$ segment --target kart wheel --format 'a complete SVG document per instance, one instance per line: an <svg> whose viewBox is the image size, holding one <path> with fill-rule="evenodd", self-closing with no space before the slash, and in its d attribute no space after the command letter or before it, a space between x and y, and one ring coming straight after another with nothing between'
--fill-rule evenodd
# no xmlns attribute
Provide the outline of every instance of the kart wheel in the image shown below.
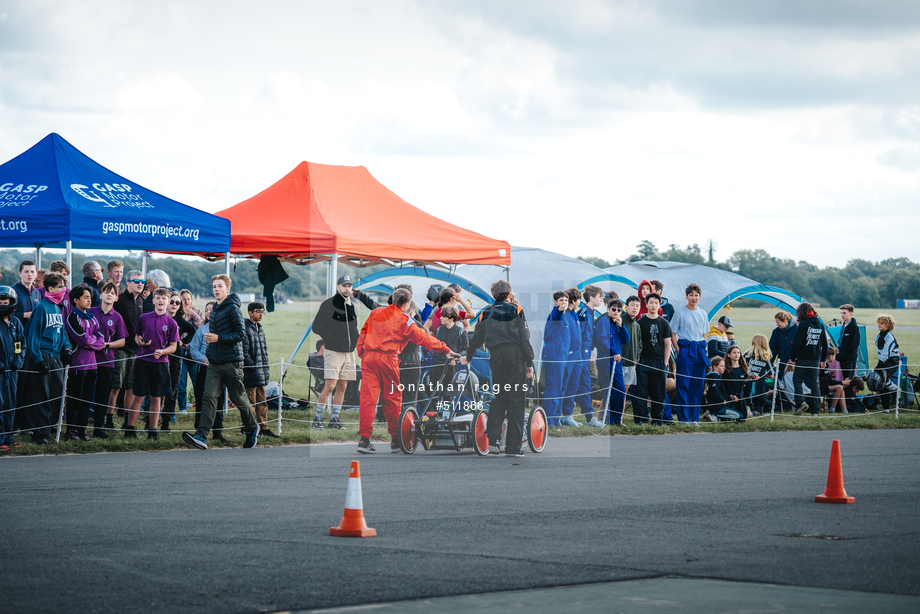
<svg viewBox="0 0 920 614"><path fill-rule="evenodd" d="M489 444L487 432L487 426L488 414L482 410L475 410L471 424L471 436L472 446L478 456L487 456L489 452Z"/></svg>
<svg viewBox="0 0 920 614"><path fill-rule="evenodd" d="M413 454L418 445L418 438L415 432L415 425L418 419L418 416L415 409L408 408L404 410L399 419L397 433L397 441L402 452L406 454Z"/></svg>
<svg viewBox="0 0 920 614"><path fill-rule="evenodd" d="M547 435L547 421L545 412L541 406L537 406L530 412L527 423L527 438L530 449L535 453L541 453L545 447Z"/></svg>

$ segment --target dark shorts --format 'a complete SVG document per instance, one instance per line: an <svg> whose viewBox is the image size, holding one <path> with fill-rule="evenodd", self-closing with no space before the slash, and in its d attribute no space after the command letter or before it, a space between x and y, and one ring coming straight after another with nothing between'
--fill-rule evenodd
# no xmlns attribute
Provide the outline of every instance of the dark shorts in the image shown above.
<svg viewBox="0 0 920 614"><path fill-rule="evenodd" d="M134 369L136 353L120 349L116 349L114 354L115 360L113 365L112 384L112 389L117 389L132 390L134 383Z"/></svg>
<svg viewBox="0 0 920 614"><path fill-rule="evenodd" d="M143 397L149 395L152 397L161 397L165 395L170 383L169 363L164 363L152 362L144 360L135 360L133 395Z"/></svg>

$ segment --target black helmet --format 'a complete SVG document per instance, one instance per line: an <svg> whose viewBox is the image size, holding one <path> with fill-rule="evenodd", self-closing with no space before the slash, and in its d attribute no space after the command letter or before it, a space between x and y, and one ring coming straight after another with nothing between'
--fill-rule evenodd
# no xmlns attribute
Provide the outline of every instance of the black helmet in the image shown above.
<svg viewBox="0 0 920 614"><path fill-rule="evenodd" d="M880 394L893 392L897 390L897 386L887 378L887 374L883 374L876 370L873 370L868 373L865 379L867 387L870 391Z"/></svg>
<svg viewBox="0 0 920 614"><path fill-rule="evenodd" d="M11 315L15 311L18 304L18 295L12 287L4 285L5 286L0 286L0 299L9 299L11 302L7 305L0 305L0 318L5 318Z"/></svg>
<svg viewBox="0 0 920 614"><path fill-rule="evenodd" d="M426 297L429 301L434 302L438 302L442 287L440 284L434 284L429 287Z"/></svg>

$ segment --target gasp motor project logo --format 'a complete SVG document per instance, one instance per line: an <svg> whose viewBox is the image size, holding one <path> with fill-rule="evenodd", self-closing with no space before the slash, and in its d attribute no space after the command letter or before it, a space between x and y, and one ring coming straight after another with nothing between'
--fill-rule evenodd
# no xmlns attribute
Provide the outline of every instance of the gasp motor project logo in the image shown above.
<svg viewBox="0 0 920 614"><path fill-rule="evenodd" d="M153 208L155 207L139 195L131 193L131 186L127 184L107 184L93 183L92 187L75 183L70 186L77 194L91 201L103 203L104 207L111 208L116 208L123 206L138 208Z"/></svg>
<svg viewBox="0 0 920 614"><path fill-rule="evenodd" d="M13 182L0 183L0 208L5 207L20 207L25 205L38 196L42 192L48 189L47 185L27 184L17 184Z"/></svg>

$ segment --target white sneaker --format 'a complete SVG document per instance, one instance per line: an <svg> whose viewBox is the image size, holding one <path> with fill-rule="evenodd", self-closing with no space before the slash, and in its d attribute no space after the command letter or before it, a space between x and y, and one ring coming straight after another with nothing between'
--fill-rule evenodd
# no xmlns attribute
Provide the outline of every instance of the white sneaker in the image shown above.
<svg viewBox="0 0 920 614"><path fill-rule="evenodd" d="M571 415L564 416L560 419L561 424L569 426L578 427L583 426L575 420Z"/></svg>
<svg viewBox="0 0 920 614"><path fill-rule="evenodd" d="M588 422L585 424L588 426L596 427L601 428L605 427L606 425L601 422L596 418L592 416L592 419Z"/></svg>

